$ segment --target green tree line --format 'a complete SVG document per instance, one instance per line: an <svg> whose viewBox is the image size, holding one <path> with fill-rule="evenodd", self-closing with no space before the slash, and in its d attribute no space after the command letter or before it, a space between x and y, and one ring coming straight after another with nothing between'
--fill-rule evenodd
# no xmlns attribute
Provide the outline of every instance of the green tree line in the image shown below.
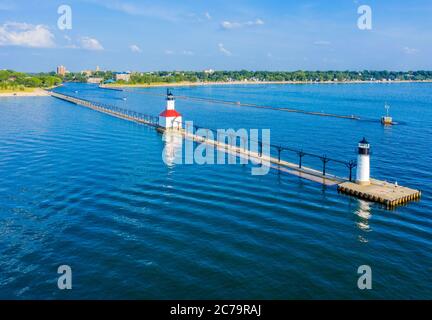
<svg viewBox="0 0 432 320"><path fill-rule="evenodd" d="M367 70L361 71L264 71L254 71L243 70L239 71L216 71L212 72L196 71L164 71L141 73L132 73L129 84L148 84L158 82L162 82L171 83L188 81L189 82L218 82L241 81L312 81L316 82L339 81L376 81L389 80L393 81L408 80L418 81L425 80L432 80L432 71L371 71Z"/></svg>
<svg viewBox="0 0 432 320"><path fill-rule="evenodd" d="M242 70L238 71L216 71L212 72L196 71L168 71L146 72L135 72L131 74L129 84L175 83L182 82L219 82L242 81L311 81L316 82L341 81L355 81L410 80L415 81L432 80L432 71L372 71L368 70L360 71L305 71L301 70L295 71L257 71ZM8 70L0 70L0 89L13 89L31 87L39 87L43 88L50 87L61 84L63 82L87 82L88 76L79 72L75 73L71 72L61 77L54 72L30 74ZM114 79L114 72L110 71L93 72L92 77L99 77L105 80ZM123 80L116 83L126 83Z"/></svg>
<svg viewBox="0 0 432 320"><path fill-rule="evenodd" d="M46 88L61 84L63 79L49 73L28 74L20 72L9 70L0 70L0 89L20 89L24 90L24 88Z"/></svg>

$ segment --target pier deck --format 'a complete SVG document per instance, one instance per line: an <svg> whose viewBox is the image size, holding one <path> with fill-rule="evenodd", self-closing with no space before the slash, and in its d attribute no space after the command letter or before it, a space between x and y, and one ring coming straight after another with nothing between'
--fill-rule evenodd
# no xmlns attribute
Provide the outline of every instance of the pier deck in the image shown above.
<svg viewBox="0 0 432 320"><path fill-rule="evenodd" d="M235 155L238 157L244 157L248 159L252 158L259 162L264 162L269 164L271 168L298 176L302 178L330 186L335 185L348 180L328 173L325 175L320 171L308 167L302 166L301 168L296 164L273 157L260 155L259 153L255 152L225 143L195 135L183 130L175 130L169 130L174 134L181 134L184 138L204 143L215 146L219 150L225 151L227 153ZM163 132L164 128L158 128L158 131Z"/></svg>
<svg viewBox="0 0 432 320"><path fill-rule="evenodd" d="M338 191L342 193L358 197L359 198L380 203L389 208L404 204L410 201L419 199L421 195L420 191L379 180L371 179L371 185L361 185L351 182L344 182L338 185Z"/></svg>

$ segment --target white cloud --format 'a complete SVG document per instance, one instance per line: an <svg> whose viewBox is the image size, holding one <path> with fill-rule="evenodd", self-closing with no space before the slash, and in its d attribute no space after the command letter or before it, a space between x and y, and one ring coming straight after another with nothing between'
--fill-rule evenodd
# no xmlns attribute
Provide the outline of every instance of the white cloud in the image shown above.
<svg viewBox="0 0 432 320"><path fill-rule="evenodd" d="M137 44L133 44L129 46L130 50L135 53L141 53L142 51L139 46L135 45Z"/></svg>
<svg viewBox="0 0 432 320"><path fill-rule="evenodd" d="M319 41L315 41L314 44L314 45L323 46L327 46L331 44L331 42L330 41L322 40L317 40Z"/></svg>
<svg viewBox="0 0 432 320"><path fill-rule="evenodd" d="M222 28L227 30L230 29L240 28L242 25L240 23L236 22L223 21L221 24L221 26Z"/></svg>
<svg viewBox="0 0 432 320"><path fill-rule="evenodd" d="M212 18L209 12L206 12L205 15L205 17L209 20L213 19Z"/></svg>
<svg viewBox="0 0 432 320"><path fill-rule="evenodd" d="M264 25L264 21L260 19L255 19L257 20L244 22L224 21L221 23L221 27L226 30L228 30L240 28L248 26L255 26Z"/></svg>
<svg viewBox="0 0 432 320"><path fill-rule="evenodd" d="M416 54L420 51L419 50L415 48L405 47L403 49L404 53L410 55Z"/></svg>
<svg viewBox="0 0 432 320"><path fill-rule="evenodd" d="M167 55L182 55L191 56L195 55L195 52L189 50L177 51L178 52L171 50L168 49L163 52Z"/></svg>
<svg viewBox="0 0 432 320"><path fill-rule="evenodd" d="M244 24L252 26L255 25L264 25L264 21L258 18L259 19L257 19L254 21L249 21Z"/></svg>
<svg viewBox="0 0 432 320"><path fill-rule="evenodd" d="M226 49L222 43L219 43L218 46L220 52L227 56L231 56L233 54L228 50Z"/></svg>
<svg viewBox="0 0 432 320"><path fill-rule="evenodd" d="M48 48L55 46L54 40L54 36L51 32L46 26L42 25L34 25L25 23L11 22L7 22L0 26L0 46L9 46L7 45L16 46Z"/></svg>
<svg viewBox="0 0 432 320"><path fill-rule="evenodd" d="M88 37L83 37L79 40L81 48L88 50L93 50L95 51L102 50L104 49L100 42L96 39Z"/></svg>
<svg viewBox="0 0 432 320"><path fill-rule="evenodd" d="M194 55L194 52L187 50L183 50L182 53L183 55L187 55L191 56Z"/></svg>
<svg viewBox="0 0 432 320"><path fill-rule="evenodd" d="M79 49L79 46L74 43L73 44L73 39L69 36L68 35L64 35L64 39L68 42L66 43L68 44L64 45L64 48L73 49Z"/></svg>

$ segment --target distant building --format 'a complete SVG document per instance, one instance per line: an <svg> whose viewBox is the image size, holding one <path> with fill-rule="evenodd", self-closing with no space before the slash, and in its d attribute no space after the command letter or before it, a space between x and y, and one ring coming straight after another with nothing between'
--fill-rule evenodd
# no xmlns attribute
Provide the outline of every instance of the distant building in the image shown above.
<svg viewBox="0 0 432 320"><path fill-rule="evenodd" d="M100 67L98 66L97 65L95 71L98 72L100 71Z"/></svg>
<svg viewBox="0 0 432 320"><path fill-rule="evenodd" d="M81 74L83 74L87 76L91 76L93 72L90 70L85 70L81 71Z"/></svg>
<svg viewBox="0 0 432 320"><path fill-rule="evenodd" d="M130 72L116 72L115 74L114 72L115 78L116 81L122 80L128 82L130 79Z"/></svg>
<svg viewBox="0 0 432 320"><path fill-rule="evenodd" d="M64 76L67 72L66 68L62 65L58 66L57 67L57 75Z"/></svg>
<svg viewBox="0 0 432 320"><path fill-rule="evenodd" d="M91 77L87 79L88 84L89 83L93 83L98 84L102 82L103 80L103 78L97 77Z"/></svg>
<svg viewBox="0 0 432 320"><path fill-rule="evenodd" d="M204 73L209 74L213 74L214 72L214 70L212 69L208 69L204 70Z"/></svg>

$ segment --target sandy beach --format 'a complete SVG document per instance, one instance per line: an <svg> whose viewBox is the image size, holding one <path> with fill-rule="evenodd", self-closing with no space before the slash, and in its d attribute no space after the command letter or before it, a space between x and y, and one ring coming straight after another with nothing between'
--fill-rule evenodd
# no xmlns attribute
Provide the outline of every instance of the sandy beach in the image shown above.
<svg viewBox="0 0 432 320"><path fill-rule="evenodd" d="M10 90L6 91L0 91L0 97L33 97L44 96L48 96L48 93L43 89L37 88L31 91L18 91L20 90L14 91Z"/></svg>

